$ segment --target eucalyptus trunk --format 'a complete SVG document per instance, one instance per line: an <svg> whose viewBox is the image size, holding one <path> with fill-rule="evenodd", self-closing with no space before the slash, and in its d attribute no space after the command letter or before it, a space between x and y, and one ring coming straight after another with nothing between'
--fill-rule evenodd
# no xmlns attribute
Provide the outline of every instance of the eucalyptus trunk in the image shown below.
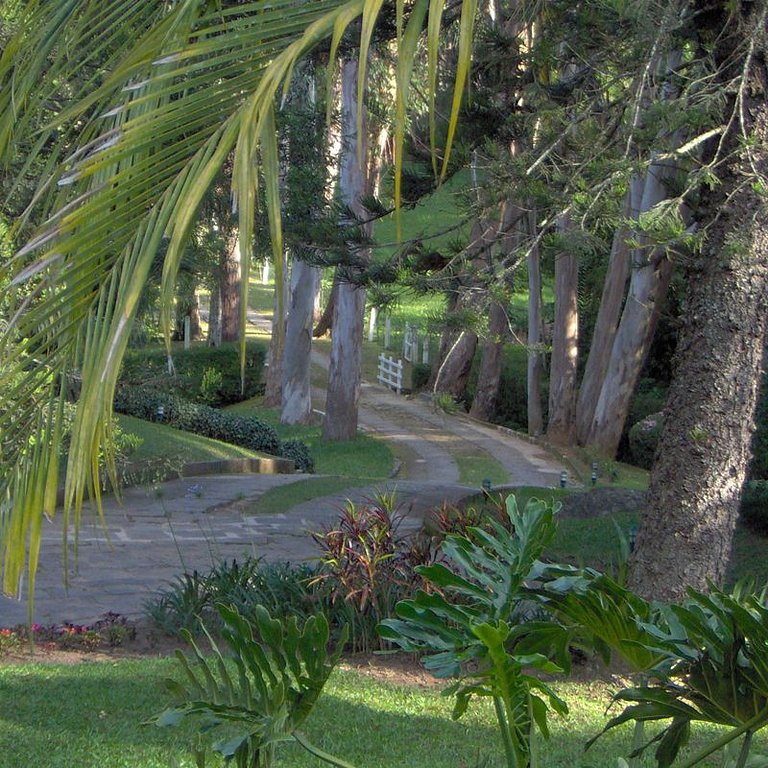
<svg viewBox="0 0 768 768"><path fill-rule="evenodd" d="M452 395L456 400L465 398L468 381L478 342L478 335L470 329L466 329L456 338L439 368L433 388L434 393L443 393Z"/></svg>
<svg viewBox="0 0 768 768"><path fill-rule="evenodd" d="M320 270L297 258L294 262L291 274L291 294L286 329L281 411L281 422L288 424L305 424L310 421L312 413L311 388L311 357L314 304L320 281Z"/></svg>
<svg viewBox="0 0 768 768"><path fill-rule="evenodd" d="M610 356L600 392L590 421L585 444L601 454L613 458L616 454L629 410L631 398L652 342L659 315L672 276L673 266L664 249L648 245L634 251L631 256L631 274L629 291L614 338ZM669 196L665 183L678 169L670 161L654 161L646 173L640 211L646 213ZM641 242L648 239L641 236Z"/></svg>
<svg viewBox="0 0 768 768"><path fill-rule="evenodd" d="M632 252L630 285L619 325L615 332L609 360L604 370L603 382L597 400L591 410L587 405L579 431L580 440L600 454L613 458L616 454L628 414L631 399L651 345L658 320L672 275L672 265L663 249L653 246L646 234L639 233L640 248ZM651 162L645 174L639 208L634 204L639 191L634 180L630 189L631 202L636 218L651 211L670 196L667 185L680 170L675 161L657 154ZM679 91L676 74L681 65L682 57L681 51L676 49L669 52L664 61L664 70L667 76L660 89L659 100L665 102L677 96ZM669 146L678 148L684 137L684 130L678 129L668 136ZM594 389L590 394L589 407L594 400ZM685 207L681 205L681 215L685 215Z"/></svg>
<svg viewBox="0 0 768 768"><path fill-rule="evenodd" d="M728 127L722 143L718 185L705 191L698 217L707 227L707 239L702 249L693 255L688 272L687 306L677 350L675 372L665 411L665 420L651 476L648 501L630 567L630 586L643 595L665 600L684 598L687 585L706 592L709 583L722 584L729 560L743 482L747 467L764 352L768 306L768 211L763 190L768 176L768 96L765 34L768 1L740 5L733 13L724 8L701 19L712 26L701 32L717 40L713 58L720 67L717 78L725 85L743 76L740 90L732 89L724 122Z"/></svg>
<svg viewBox="0 0 768 768"><path fill-rule="evenodd" d="M313 330L313 337L318 338L322 337L332 332L333 317L335 304L338 290L338 278L335 271L331 290L324 308Z"/></svg>
<svg viewBox="0 0 768 768"><path fill-rule="evenodd" d="M284 279L275 285L275 290L273 304L273 314L268 365L265 380L265 392L263 400L263 404L268 407L281 406L286 327L285 309L288 304L288 281ZM276 275L278 271L277 267L281 266L281 273L284 277L288 272L287 252L283 252L283 265L276 264ZM282 290L282 296L277 292Z"/></svg>
<svg viewBox="0 0 768 768"><path fill-rule="evenodd" d="M361 365L365 300L365 291L352 282L344 279L341 273L334 304L332 325L333 329L323 437L330 440L348 440L356 438L361 377ZM341 101L342 127L344 143L340 167L339 189L342 201L356 216L363 218L366 214L361 202L366 192L365 161L367 155L365 130L362 135L357 135L358 98L358 61L354 59L343 61L341 68Z"/></svg>
<svg viewBox="0 0 768 768"><path fill-rule="evenodd" d="M489 329L488 336L482 344L482 353L477 385L470 412L471 417L490 422L496 410L500 388L504 345L505 341L508 336L508 321L506 312L502 304L493 299L489 311Z"/></svg>
<svg viewBox="0 0 768 768"><path fill-rule="evenodd" d="M587 440L602 386L607 372L625 298L630 270L630 250L627 240L631 234L626 227L619 227L614 234L608 267L587 360L578 395L576 414L576 436L579 443L584 444ZM639 212L643 184L642 177L635 175L630 182L630 189L626 196L624 213L625 219L636 218Z"/></svg>
<svg viewBox="0 0 768 768"><path fill-rule="evenodd" d="M559 443L570 443L575 428L578 351L578 257L565 249L555 258L555 308L551 364L547 435L551 441ZM572 224L566 219L562 219L557 225L561 234L567 234Z"/></svg>

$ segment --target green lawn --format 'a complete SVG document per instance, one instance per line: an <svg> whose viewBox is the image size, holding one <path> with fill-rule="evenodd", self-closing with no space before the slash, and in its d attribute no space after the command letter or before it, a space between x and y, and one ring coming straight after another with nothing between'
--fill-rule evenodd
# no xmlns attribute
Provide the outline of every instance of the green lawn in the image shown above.
<svg viewBox="0 0 768 768"><path fill-rule="evenodd" d="M274 426L281 439L300 439L308 445L315 460L315 472L320 474L368 480L378 480L388 478L393 468L393 455L386 443L379 439L360 433L355 440L338 442L322 440L321 426L285 425L280 423L279 409L268 409L260 407L260 399L256 398L229 407L233 412L254 416Z"/></svg>
<svg viewBox="0 0 768 768"><path fill-rule="evenodd" d="M180 463L220 460L234 458L250 458L264 455L248 449L155 423L124 415L116 415L118 422L123 431L137 435L143 441L140 447L129 456L130 461L147 461L172 458Z"/></svg>
<svg viewBox="0 0 768 768"><path fill-rule="evenodd" d="M170 703L161 682L165 677L181 677L177 662L168 659L81 663L77 665L46 664L0 665L0 767L77 768L192 768L195 763L186 747L194 740L190 730L157 728L140 724ZM492 709L487 702L473 703L467 715L459 721L451 720L451 700L441 696L438 689L406 686L380 681L348 668L334 672L318 705L306 723L305 733L319 746L363 768L458 768L480 766L502 768L502 748L495 730ZM563 682L556 687L572 708L569 718L552 717L552 740L541 744L541 765L550 768L614 768L618 756L627 754L630 734L626 727L600 741L586 754L582 745L604 725L611 689L603 682ZM288 743L279 749L277 764L280 768L318 768L321 764L298 747Z"/></svg>

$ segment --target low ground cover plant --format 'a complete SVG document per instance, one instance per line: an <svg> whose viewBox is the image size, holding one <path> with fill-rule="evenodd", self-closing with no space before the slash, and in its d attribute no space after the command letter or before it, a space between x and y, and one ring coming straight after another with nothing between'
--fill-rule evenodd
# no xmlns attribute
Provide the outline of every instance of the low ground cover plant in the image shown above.
<svg viewBox="0 0 768 768"><path fill-rule="evenodd" d="M44 625L39 623L21 624L11 627L0 628L0 657L5 652L21 651L26 648L39 647L51 650L65 650L72 649L90 651L106 648L120 647L135 637L136 633L135 626L124 617L113 613L108 613L92 624L75 624L71 623Z"/></svg>

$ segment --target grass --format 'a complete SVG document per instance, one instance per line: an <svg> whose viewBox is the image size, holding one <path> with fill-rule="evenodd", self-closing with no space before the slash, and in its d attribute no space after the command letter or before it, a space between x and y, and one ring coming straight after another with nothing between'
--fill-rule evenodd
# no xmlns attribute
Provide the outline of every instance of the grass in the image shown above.
<svg viewBox="0 0 768 768"><path fill-rule="evenodd" d="M457 463L459 471L459 482L466 485L481 486L484 480L490 480L493 485L504 484L508 483L510 479L509 473L493 456L473 454L475 455L459 455L454 457Z"/></svg>
<svg viewBox="0 0 768 768"><path fill-rule="evenodd" d="M368 482L362 481L356 482L349 477L325 476L305 479L301 482L293 483L271 489L262 494L251 506L243 508L243 514L275 514L282 513L300 504L325 496L334 495L353 488L367 486Z"/></svg>
<svg viewBox="0 0 768 768"><path fill-rule="evenodd" d="M141 438L143 442L129 457L131 461L148 461L172 457L180 463L220 460L234 458L250 458L264 455L244 448L159 424L124 415L116 415L123 432L131 433Z"/></svg>
<svg viewBox="0 0 768 768"><path fill-rule="evenodd" d="M546 555L549 560L589 566L612 573L621 561L621 538L628 542L641 523L639 514L632 512L619 512L611 516L577 519L561 517L558 521L558 528L552 544ZM726 586L731 586L741 579L749 578L759 585L768 584L768 539L749 530L746 526L739 524L734 535L733 552L726 582ZM584 491L558 488L546 489L530 486L522 486L514 489L519 508L523 508L531 498L540 498L550 502L560 500L574 493L583 493ZM482 496L478 495L468 503L482 504Z"/></svg>
<svg viewBox="0 0 768 768"><path fill-rule="evenodd" d="M195 763L188 749L194 738L190 730L140 725L171 703L160 682L167 677L181 678L176 661L146 659L72 665L30 663L17 666L0 666L0 692L3 701L14 703L3 708L0 718L0 768L33 765L42 768L99 768L106 765L118 768L191 768ZM489 702L475 700L466 716L457 722L451 719L452 702L436 689L404 686L375 679L351 668L336 669L304 729L313 743L363 768L434 768L440 766L502 768L502 751ZM610 691L605 682L562 682L555 686L571 707L569 718L551 717L551 741L541 743L541 764L551 768L590 768L616 765L616 758L629 752L630 729L625 727L600 740L585 754L583 744L604 726ZM277 765L281 768L317 768L319 763L296 745L279 746Z"/></svg>
<svg viewBox="0 0 768 768"><path fill-rule="evenodd" d="M349 478L360 478L366 480L378 480L388 478L393 468L393 455L384 441L360 433L353 441L323 441L320 426L286 425L280 423L279 409L266 409L260 407L260 398L233 405L230 410L247 415L252 415L274 426L281 439L300 439L308 445L315 460L315 470L317 474L332 475Z"/></svg>

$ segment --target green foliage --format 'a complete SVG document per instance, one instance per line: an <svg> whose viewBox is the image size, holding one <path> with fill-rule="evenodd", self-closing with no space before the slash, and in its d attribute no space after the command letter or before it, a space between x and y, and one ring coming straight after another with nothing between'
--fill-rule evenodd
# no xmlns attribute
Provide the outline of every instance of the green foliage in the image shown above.
<svg viewBox="0 0 768 768"><path fill-rule="evenodd" d="M215 368L206 368L204 372L200 387L200 399L207 404L212 405L218 402L223 384L223 377L220 371Z"/></svg>
<svg viewBox="0 0 768 768"><path fill-rule="evenodd" d="M656 450L663 427L664 419L663 413L651 414L635 424L630 428L628 437L631 463L642 468L650 470L652 466Z"/></svg>
<svg viewBox="0 0 768 768"><path fill-rule="evenodd" d="M169 426L251 449L275 455L279 455L280 443L273 427L253 417L241 416L237 414L186 401L176 396L134 386L125 386L118 390L114 403L115 410L148 421L160 420ZM162 408L162 417L158 417L158 408Z"/></svg>
<svg viewBox="0 0 768 768"><path fill-rule="evenodd" d="M303 442L297 439L289 439L279 441L278 453L282 457L292 459L295 463L296 470L303 472L313 473L315 470L314 460L308 446Z"/></svg>
<svg viewBox="0 0 768 768"><path fill-rule="evenodd" d="M329 631L325 617L311 616L301 628L295 618L283 621L273 618L263 606L256 606L252 623L233 608L220 604L217 608L223 623L221 633L230 653L225 656L209 634L212 648L211 659L207 658L192 640L193 654L191 659L178 651L177 656L186 676L186 684L168 678L166 684L177 705L162 712L154 721L157 726L175 726L191 716L199 722L200 735L206 738L213 729L226 725L226 736L210 745L212 750L240 768L272 768L277 744L292 739L316 757L340 768L348 768L348 764L314 747L298 730L312 711L341 653L342 641L334 653L328 653ZM196 748L195 752L198 766L205 765L205 749Z"/></svg>
<svg viewBox="0 0 768 768"><path fill-rule="evenodd" d="M544 581L540 594L549 598L548 607L563 619L574 623L578 636L600 649L607 660L615 652L635 671L643 674L641 683L618 691L613 700L626 704L624 711L607 723L603 733L627 722L669 722L647 743L638 745L633 757L656 744L655 757L658 768L672 767L690 738L692 723L707 723L726 727L725 733L678 764L683 768L700 764L711 754L744 737L737 766L745 766L753 734L768 725L768 615L765 591L757 592L742 583L729 595L712 586L710 595L689 589L689 598L681 604L666 606L650 604L602 574L586 571L581 574Z"/></svg>
<svg viewBox="0 0 768 768"><path fill-rule="evenodd" d="M397 604L397 618L381 622L380 635L407 651L427 653L424 666L439 677L455 677L459 679L445 691L455 696L454 718L464 715L473 697L489 697L493 702L509 768L526 768L535 764L533 741L537 732L548 736L547 709L566 714L567 706L546 683L531 672L552 673L568 667L567 634L559 624L546 620L519 623L529 606L530 593L525 583L540 576L546 567L538 560L555 533L554 506L532 499L520 513L513 495L506 501L507 527L491 520L490 532L479 527L468 528L468 536L449 535L441 547L441 561L416 569L431 591L419 591L414 598ZM553 649L561 666L554 663L547 656Z"/></svg>
<svg viewBox="0 0 768 768"><path fill-rule="evenodd" d="M266 351L262 344L249 341L246 345L246 357L244 391L241 387L241 375L239 346L231 344L214 347L200 345L192 346L188 350L175 349L173 353L174 374L169 376L167 368L167 355L164 348L129 350L126 354L120 376L120 384L136 385L171 394L176 394L188 400L204 403L216 407L242 401L258 394L262 387L262 375Z"/></svg>
<svg viewBox="0 0 768 768"><path fill-rule="evenodd" d="M432 371L431 364L415 363L412 368L411 379L411 387L414 392L423 390L426 386Z"/></svg>
<svg viewBox="0 0 768 768"><path fill-rule="evenodd" d="M768 480L754 480L746 483L743 490L740 508L740 520L752 531L762 536L768 536Z"/></svg>
<svg viewBox="0 0 768 768"><path fill-rule="evenodd" d="M309 582L316 572L315 568L306 564L268 563L261 559L247 558L240 561L222 561L206 573L193 572L183 574L145 603L144 610L158 628L168 635L181 635L182 631L197 633L200 629L200 618L210 630L218 628L219 616L216 604L234 605L243 616L251 617L257 605L262 605L276 618L282 619L294 616L303 620L316 613L319 600L309 587Z"/></svg>
<svg viewBox="0 0 768 768"><path fill-rule="evenodd" d="M330 608L346 617L351 628L352 648L356 651L368 652L383 648L375 627L384 619L393 616L397 602L413 592L419 580L414 567L422 561L419 550L412 548L398 530L403 518L393 510L391 497L381 496L359 507L348 501L334 524L312 535L320 547L320 568L311 583L325 587Z"/></svg>

